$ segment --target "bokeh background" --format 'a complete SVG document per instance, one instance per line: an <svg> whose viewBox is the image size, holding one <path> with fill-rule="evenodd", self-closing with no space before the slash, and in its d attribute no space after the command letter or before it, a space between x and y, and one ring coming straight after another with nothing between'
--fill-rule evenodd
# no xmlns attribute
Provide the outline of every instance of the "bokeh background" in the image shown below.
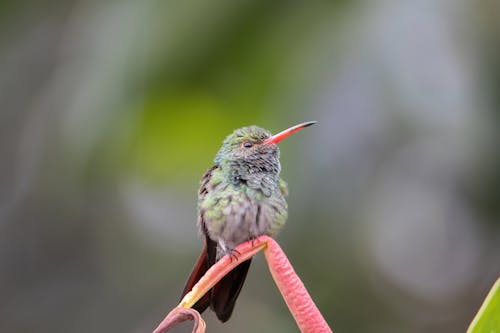
<svg viewBox="0 0 500 333"><path fill-rule="evenodd" d="M288 224L278 239L328 321L337 332L463 332L500 271L500 22L498 1L431 0L419 1L285 1L251 0L177 1L3 0L0 5L0 332L150 332L177 302L179 294L202 246L196 230L196 193L200 176L209 168L223 138L235 128L254 123L275 132L302 121L318 119L319 123L281 143L283 173L290 187ZM289 332L298 331L268 272L261 255L252 266L232 319L222 326L209 311L204 315L210 332ZM191 331L186 324L176 332Z"/></svg>

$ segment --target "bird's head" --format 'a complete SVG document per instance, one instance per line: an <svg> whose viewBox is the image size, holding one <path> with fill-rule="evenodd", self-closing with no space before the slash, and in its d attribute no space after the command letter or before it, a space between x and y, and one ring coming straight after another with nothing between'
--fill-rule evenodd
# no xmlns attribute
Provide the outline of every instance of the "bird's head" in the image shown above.
<svg viewBox="0 0 500 333"><path fill-rule="evenodd" d="M216 156L215 161L224 170L236 179L245 179L254 174L258 174L267 173L272 175L279 176L281 168L279 160L279 150L277 143L291 134L315 123L315 121L300 124L292 127L275 135L265 129L255 126L244 127L236 130L225 139L222 146Z"/></svg>

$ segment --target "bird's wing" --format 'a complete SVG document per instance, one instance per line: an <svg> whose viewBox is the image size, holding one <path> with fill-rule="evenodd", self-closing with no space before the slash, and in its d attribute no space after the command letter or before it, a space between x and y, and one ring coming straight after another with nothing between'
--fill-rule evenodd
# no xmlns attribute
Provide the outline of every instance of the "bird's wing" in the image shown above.
<svg viewBox="0 0 500 333"><path fill-rule="evenodd" d="M206 272L215 262L216 258L217 244L209 238L206 228L205 223L201 214L199 214L198 221L199 228L204 240L204 247L186 283L182 293L181 299L186 295ZM219 167L215 165L204 174L200 182L199 199L203 199L208 193L213 172ZM210 304L210 300L211 292L209 292L201 298L193 307L195 309L201 314Z"/></svg>

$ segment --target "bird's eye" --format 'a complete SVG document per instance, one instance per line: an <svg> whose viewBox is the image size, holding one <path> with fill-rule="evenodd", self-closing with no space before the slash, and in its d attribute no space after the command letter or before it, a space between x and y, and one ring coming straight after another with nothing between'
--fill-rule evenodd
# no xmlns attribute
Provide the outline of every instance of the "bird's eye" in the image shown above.
<svg viewBox="0 0 500 333"><path fill-rule="evenodd" d="M253 146L252 142L246 141L241 145L246 148L251 148Z"/></svg>

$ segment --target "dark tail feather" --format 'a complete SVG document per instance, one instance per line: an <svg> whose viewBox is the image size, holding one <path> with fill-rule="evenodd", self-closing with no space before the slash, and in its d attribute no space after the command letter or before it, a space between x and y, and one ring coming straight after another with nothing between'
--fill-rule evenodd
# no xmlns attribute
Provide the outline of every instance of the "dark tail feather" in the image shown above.
<svg viewBox="0 0 500 333"><path fill-rule="evenodd" d="M206 245L193 269L192 272L185 285L184 289L182 293L181 299L187 294L205 273L209 267L207 257ZM192 307L200 313L202 313L210 304L210 292L208 292Z"/></svg>
<svg viewBox="0 0 500 333"><path fill-rule="evenodd" d="M251 263L251 259L243 262L235 268L216 284L212 290L211 301L211 308L216 314L219 320L225 323L230 317L234 308L236 300L244 283L247 273Z"/></svg>
<svg viewBox="0 0 500 333"><path fill-rule="evenodd" d="M240 292L243 285L249 268L251 263L251 258L240 264L223 278L192 307L194 309L201 313L210 305L220 321L225 322L229 319L231 315ZM207 236L204 248L187 281L182 294L181 299L186 295L206 272L216 261L217 244Z"/></svg>

